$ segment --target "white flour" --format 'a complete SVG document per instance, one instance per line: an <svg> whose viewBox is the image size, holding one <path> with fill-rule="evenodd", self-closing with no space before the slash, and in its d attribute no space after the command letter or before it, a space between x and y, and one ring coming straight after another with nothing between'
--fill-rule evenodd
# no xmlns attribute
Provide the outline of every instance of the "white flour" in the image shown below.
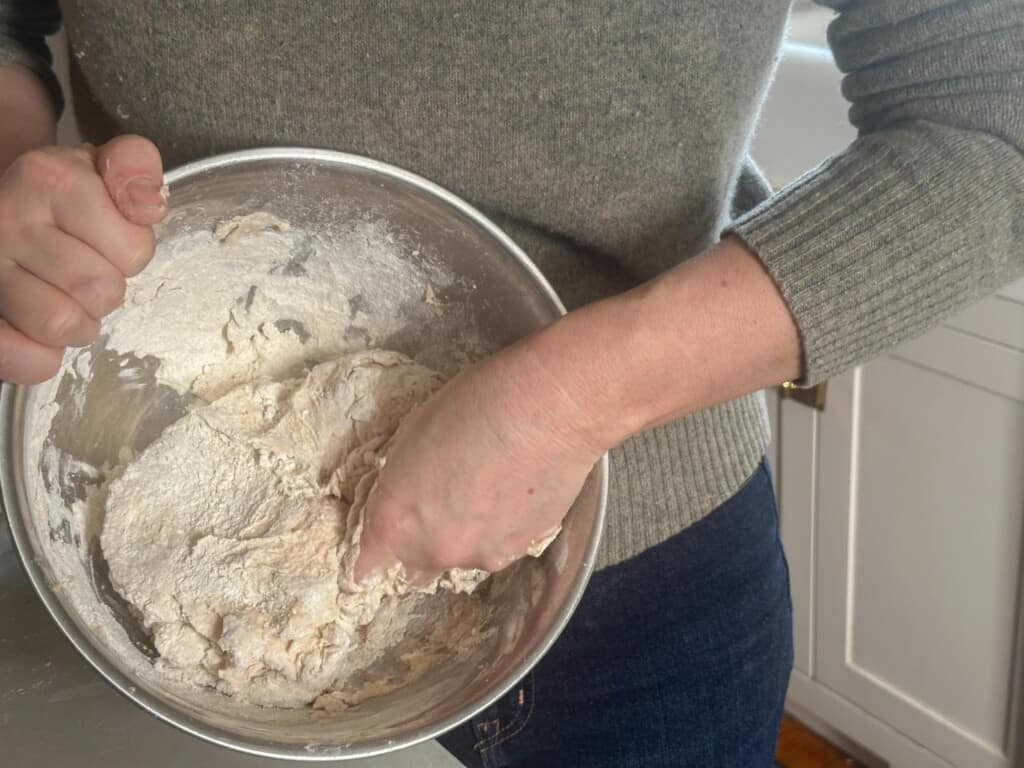
<svg viewBox="0 0 1024 768"><path fill-rule="evenodd" d="M336 710L400 687L438 661L478 644L488 608L474 598L428 624L422 643L410 647L407 626L431 615L430 595L408 593L399 568L368 588L351 579L365 499L383 459L384 448L402 416L440 385L442 376L398 353L378 349L418 320L438 311L434 286L445 287L446 275L406 261L382 221L357 222L342 242L322 242L270 214L256 213L164 242L154 264L131 281L124 306L103 324L104 345L68 356L59 386L41 390L30 444L42 460L36 507L47 510L52 540L80 547L86 568L98 555L88 547L102 524L102 552L114 588L126 599L160 655L153 668L166 685L229 695L237 703ZM145 410L155 391L172 392L181 403L155 441L130 448L146 417L118 425L119 405L89 391L104 365L111 367L123 400L138 391ZM487 575L480 571L453 571L437 582L443 590L469 591ZM97 430L114 444L64 445L52 435L90 435L89 418L104 420ZM449 344L448 374L473 354L470 326L465 337ZM125 642L110 614L89 617L116 645ZM374 665L394 650L400 669L375 676ZM63 586L71 595L92 589L77 578ZM130 660L144 678L150 674L142 658ZM66 558L73 550L57 548L51 558ZM83 596L81 610L93 611ZM81 568L68 560L68 573Z"/></svg>
<svg viewBox="0 0 1024 768"><path fill-rule="evenodd" d="M352 339L352 328L366 328L373 306L389 304L389 285L398 296L416 276L408 273L397 259L371 259L365 251L388 246L382 223L359 223L346 245L355 252L347 260L325 258L317 251L331 248L305 233L294 231L288 223L263 212L223 222L211 232L201 231L174 241L166 258L158 260L133 281L120 317L104 329L109 331L108 348L160 360L157 380L179 391L189 391L209 401L239 384L279 380L299 373L308 360L324 360L352 348L356 341L368 346L380 341L364 329L362 338ZM376 311L373 316L373 333L382 338L401 329L401 318ZM346 292L346 286L356 283L376 285L374 295ZM374 281L360 280L359 270L373 270Z"/></svg>
<svg viewBox="0 0 1024 768"><path fill-rule="evenodd" d="M365 499L383 459L383 448L404 415L441 385L440 376L393 352L364 352L315 366L305 379L235 389L209 405L194 410L172 426L111 484L101 542L114 587L139 611L167 670L191 681L261 705L303 706L327 689L344 687L357 628L369 623L379 611L382 597L407 591L397 572L367 588L353 582L352 574ZM470 572L455 577L472 588L486 574Z"/></svg>

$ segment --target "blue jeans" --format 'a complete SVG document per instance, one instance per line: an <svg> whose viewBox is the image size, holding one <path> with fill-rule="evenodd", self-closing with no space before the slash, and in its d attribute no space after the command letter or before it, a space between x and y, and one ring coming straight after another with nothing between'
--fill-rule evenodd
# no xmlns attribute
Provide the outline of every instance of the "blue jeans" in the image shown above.
<svg viewBox="0 0 1024 768"><path fill-rule="evenodd" d="M792 616L787 567L778 534L778 521L769 471L763 462L747 485L703 520L640 555L596 573L567 629L535 669L493 706L438 740L467 766L497 767L620 768L659 766L706 768L766 768L771 767L792 660Z"/></svg>

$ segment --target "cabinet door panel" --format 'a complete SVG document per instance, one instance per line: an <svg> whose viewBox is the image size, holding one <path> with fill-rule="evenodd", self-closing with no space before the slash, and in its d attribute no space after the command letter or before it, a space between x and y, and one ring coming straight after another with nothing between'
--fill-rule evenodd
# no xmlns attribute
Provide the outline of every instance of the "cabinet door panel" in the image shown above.
<svg viewBox="0 0 1024 768"><path fill-rule="evenodd" d="M827 410L821 418L818 463L816 559L816 677L833 690L956 765L977 768L1009 766L1007 755L1018 608L1024 486L1024 386L1024 354L1009 360L1016 370L1007 375L1005 355L987 365L984 345L972 356L983 363L967 371L961 364L970 345L990 344L958 333L954 360L942 361L945 345L923 340L931 360L924 366L911 354L882 358L832 383Z"/></svg>

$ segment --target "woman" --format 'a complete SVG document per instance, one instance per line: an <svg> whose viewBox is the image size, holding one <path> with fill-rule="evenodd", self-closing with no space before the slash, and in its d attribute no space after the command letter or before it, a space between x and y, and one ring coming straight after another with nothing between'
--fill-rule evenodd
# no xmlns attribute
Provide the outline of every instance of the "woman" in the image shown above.
<svg viewBox="0 0 1024 768"><path fill-rule="evenodd" d="M110 0L29 3L0 1L0 92L5 118L0 130L0 232L0 376L29 383L54 374L64 346L88 344L153 250L150 226L164 216L160 166L246 146L293 144L338 148L385 160L434 179L485 210L525 248L572 310L565 318L459 375L405 422L369 508L360 569L364 575L398 561L423 575L454 566L501 567L558 524L596 458L611 449L609 523L598 572L566 633L531 675L494 707L442 739L465 763L490 766L770 765L791 659L790 605L769 480L762 459L770 435L760 389L789 379L813 385L917 334L1021 273L1024 258L1024 6L1014 1L839 0L830 38L860 136L849 148L770 198L745 151L781 42L789 1L512 3L436 2L258 2L172 5L150 0L123 6ZM61 102L41 37L58 27L61 9L68 35L82 133L100 148L54 149L54 118Z"/></svg>

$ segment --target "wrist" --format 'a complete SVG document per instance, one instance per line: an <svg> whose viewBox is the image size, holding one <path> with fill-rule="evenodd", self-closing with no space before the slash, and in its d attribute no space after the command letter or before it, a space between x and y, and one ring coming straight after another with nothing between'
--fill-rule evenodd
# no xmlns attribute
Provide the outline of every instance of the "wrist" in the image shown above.
<svg viewBox="0 0 1024 768"><path fill-rule="evenodd" d="M552 416L570 436L604 453L631 435L670 420L800 375L800 340L793 318L779 291L758 258L737 238L728 239L633 290L574 311L508 350L519 357L552 406Z"/></svg>
<svg viewBox="0 0 1024 768"><path fill-rule="evenodd" d="M595 459L641 429L646 416L638 405L621 394L629 388L625 350L636 350L634 340L643 335L643 320L638 305L643 299L642 293L631 291L583 307L564 316L540 331L522 340L505 351L536 397L547 404L546 427L560 434L560 438L592 453Z"/></svg>
<svg viewBox="0 0 1024 768"><path fill-rule="evenodd" d="M567 363L566 354L574 354L561 323L564 317L541 331L521 340L488 360L487 364L494 366L494 376L484 380L501 382L502 396L514 410L513 422L522 425L522 430L533 434L532 440L543 444L545 450L553 450L577 456L584 455L595 461L612 446L602 438L600 419L593 413L580 381L582 372L579 366Z"/></svg>

